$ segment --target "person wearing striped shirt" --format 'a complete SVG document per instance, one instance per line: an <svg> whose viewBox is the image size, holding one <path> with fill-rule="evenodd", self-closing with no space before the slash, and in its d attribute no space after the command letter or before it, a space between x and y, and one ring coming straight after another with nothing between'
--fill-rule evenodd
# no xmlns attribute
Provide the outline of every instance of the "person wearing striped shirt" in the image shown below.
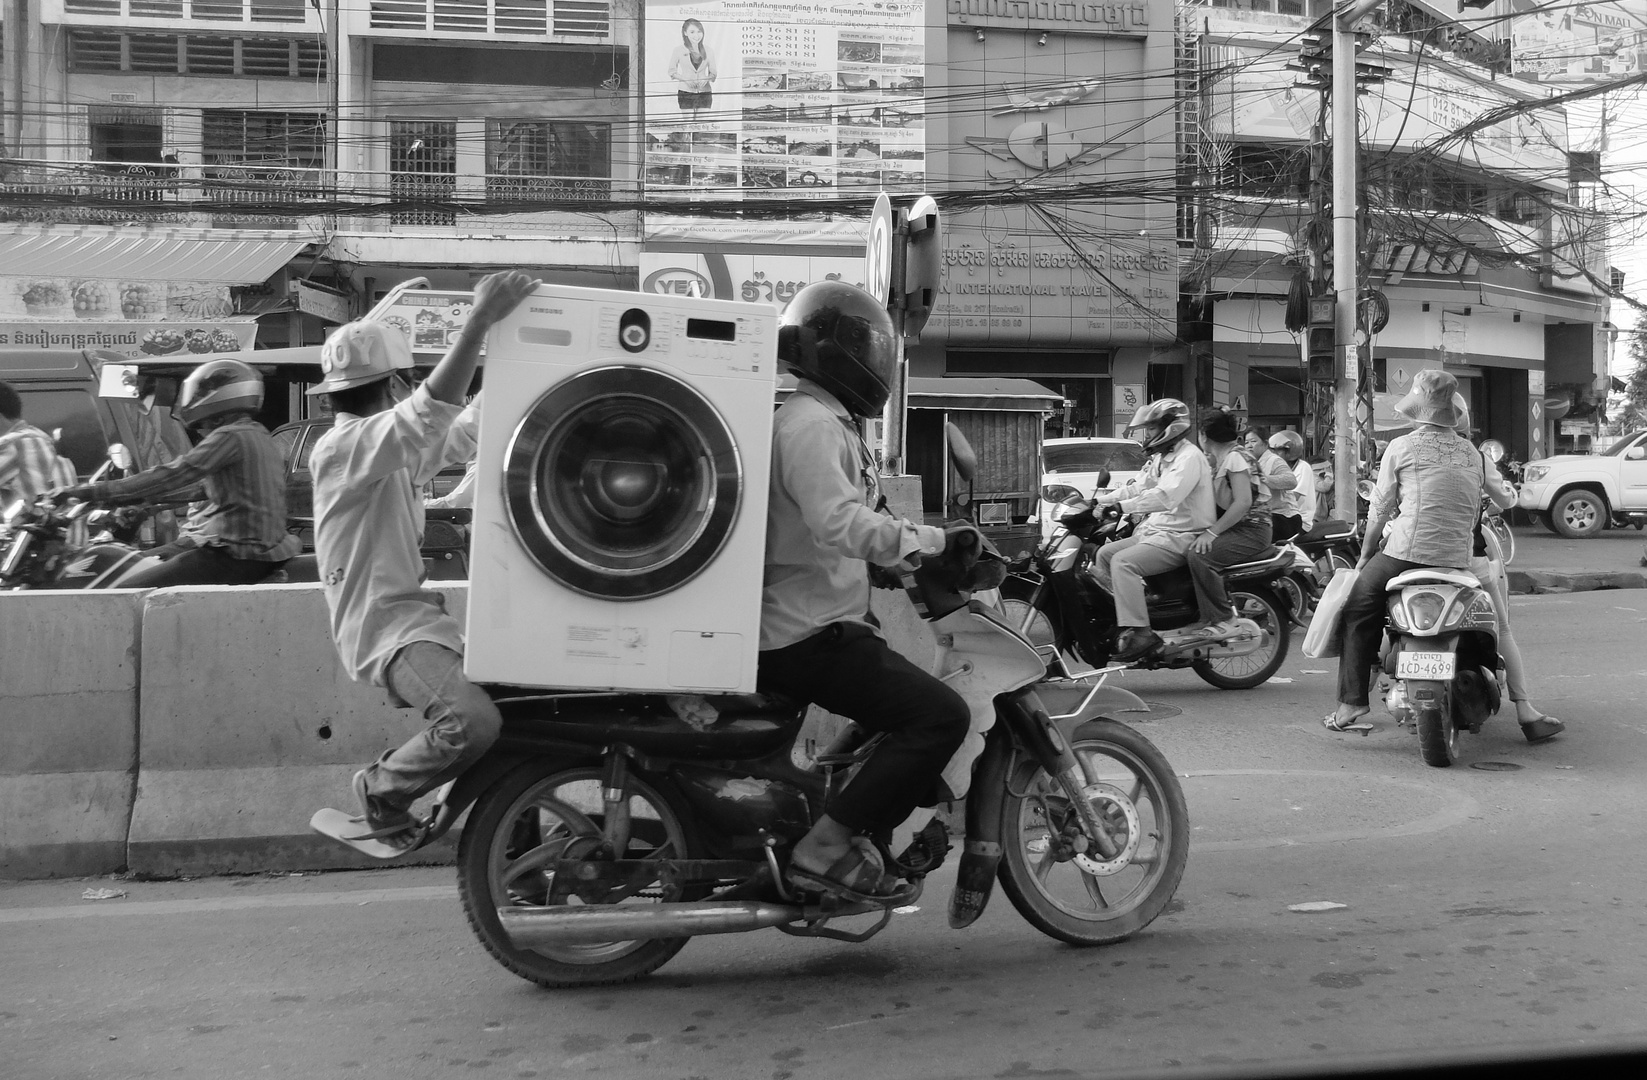
<svg viewBox="0 0 1647 1080"><path fill-rule="evenodd" d="M72 461L57 454L54 442L49 435L23 420L20 395L9 385L0 381L0 511L20 500L31 503L39 496L66 484L74 484L76 477Z"/></svg>
<svg viewBox="0 0 1647 1080"><path fill-rule="evenodd" d="M254 419L263 399L262 379L252 367L237 359L223 358L201 365L185 381L178 397L177 413L185 425L202 433L199 443L178 458L131 477L67 488L58 494L98 502L171 496L175 501L194 501L186 529L198 538L198 546L184 550L121 583L123 587L150 588L190 584L251 584L265 580L301 550L300 540L286 530L286 496L282 457L268 430Z"/></svg>

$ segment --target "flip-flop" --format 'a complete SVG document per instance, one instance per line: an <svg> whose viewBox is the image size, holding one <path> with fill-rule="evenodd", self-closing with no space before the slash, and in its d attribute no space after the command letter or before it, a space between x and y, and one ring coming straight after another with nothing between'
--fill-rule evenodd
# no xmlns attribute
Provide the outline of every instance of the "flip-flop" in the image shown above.
<svg viewBox="0 0 1647 1080"><path fill-rule="evenodd" d="M882 903L896 896L893 882L860 847L855 845L825 871L811 871L791 864L786 874L786 881L796 889L832 898L870 904Z"/></svg>
<svg viewBox="0 0 1647 1080"><path fill-rule="evenodd" d="M1322 718L1322 724L1327 730L1340 733L1349 732L1358 732L1364 737L1370 734L1374 729L1374 725L1360 719L1368 714L1364 713L1345 721L1340 721L1336 713L1330 713Z"/></svg>

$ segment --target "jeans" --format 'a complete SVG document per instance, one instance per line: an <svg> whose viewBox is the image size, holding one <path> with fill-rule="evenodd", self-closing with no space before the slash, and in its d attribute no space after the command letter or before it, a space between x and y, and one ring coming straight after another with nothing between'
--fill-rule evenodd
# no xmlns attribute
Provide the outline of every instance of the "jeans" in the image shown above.
<svg viewBox="0 0 1647 1080"><path fill-rule="evenodd" d="M829 817L861 834L898 826L918 805L934 805L948 795L939 785L940 774L969 732L970 710L958 693L893 650L866 625L838 622L797 643L759 654L758 688L817 705L851 719L870 732L887 735L859 771L828 807Z"/></svg>
<svg viewBox="0 0 1647 1080"><path fill-rule="evenodd" d="M1187 557L1194 584L1200 620L1210 623L1230 619L1235 615L1222 575L1222 570L1229 566L1254 560L1271 547L1269 522L1248 518L1237 522L1214 540L1212 548L1204 553L1190 552Z"/></svg>
<svg viewBox="0 0 1647 1080"><path fill-rule="evenodd" d="M409 706L420 710L429 725L396 750L389 751L366 769L367 796L397 810L407 810L418 797L459 776L494 744L502 728L501 713L483 690L464 677L461 654L434 642L420 641L406 645L397 652L385 671L389 690Z"/></svg>
<svg viewBox="0 0 1647 1080"><path fill-rule="evenodd" d="M235 558L222 548L209 546L191 549L168 559L156 566L140 572L120 584L120 588L156 588L185 585L212 584L232 585L253 584L263 581L284 565L286 561L261 561Z"/></svg>
<svg viewBox="0 0 1647 1080"><path fill-rule="evenodd" d="M1144 582L1145 577L1163 573L1186 564L1186 552L1197 534L1188 532L1147 531L1102 547L1093 565L1093 577L1115 600L1117 627L1150 627Z"/></svg>
<svg viewBox="0 0 1647 1080"><path fill-rule="evenodd" d="M1340 703L1355 706L1369 705L1368 690L1371 669L1378 657L1386 618L1387 604L1386 584L1401 573L1429 565L1396 559L1379 552L1362 567L1342 610L1343 644L1338 680L1338 699Z"/></svg>

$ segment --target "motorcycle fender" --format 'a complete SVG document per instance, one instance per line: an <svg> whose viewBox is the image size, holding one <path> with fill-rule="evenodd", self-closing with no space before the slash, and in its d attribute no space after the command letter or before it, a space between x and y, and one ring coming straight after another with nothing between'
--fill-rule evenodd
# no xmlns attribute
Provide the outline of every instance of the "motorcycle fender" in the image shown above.
<svg viewBox="0 0 1647 1080"><path fill-rule="evenodd" d="M986 735L985 748L974 769L973 782L966 800L966 834L954 889L951 894L948 918L950 926L957 929L969 926L982 915L992 894L1002 854L1001 831L1009 773L1016 755L1006 724L996 723Z"/></svg>
<svg viewBox="0 0 1647 1080"><path fill-rule="evenodd" d="M1066 743L1072 742L1075 730L1088 721L1099 719L1118 719L1116 714L1131 712L1148 714L1151 708L1144 700L1132 693L1120 688L1105 686L1100 688L1078 710L1069 714L1054 716L1053 720Z"/></svg>

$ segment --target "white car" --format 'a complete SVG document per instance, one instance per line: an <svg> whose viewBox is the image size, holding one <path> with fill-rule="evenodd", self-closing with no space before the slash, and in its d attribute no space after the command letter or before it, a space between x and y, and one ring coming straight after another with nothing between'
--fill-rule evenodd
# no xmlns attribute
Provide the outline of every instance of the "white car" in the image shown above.
<svg viewBox="0 0 1647 1080"><path fill-rule="evenodd" d="M1540 518L1553 531L1567 538L1588 538L1598 535L1610 522L1641 521L1640 514L1647 509L1647 431L1639 431L1623 438L1600 455L1564 455L1527 462L1517 504Z"/></svg>
<svg viewBox="0 0 1647 1080"><path fill-rule="evenodd" d="M1045 439L1042 451L1043 475L1037 513L1043 538L1050 537L1055 521L1068 510L1071 500L1090 501L1098 489L1098 473L1106 468L1111 474L1105 490L1117 487L1135 478L1144 465L1147 455L1139 443L1128 439L1088 437Z"/></svg>

